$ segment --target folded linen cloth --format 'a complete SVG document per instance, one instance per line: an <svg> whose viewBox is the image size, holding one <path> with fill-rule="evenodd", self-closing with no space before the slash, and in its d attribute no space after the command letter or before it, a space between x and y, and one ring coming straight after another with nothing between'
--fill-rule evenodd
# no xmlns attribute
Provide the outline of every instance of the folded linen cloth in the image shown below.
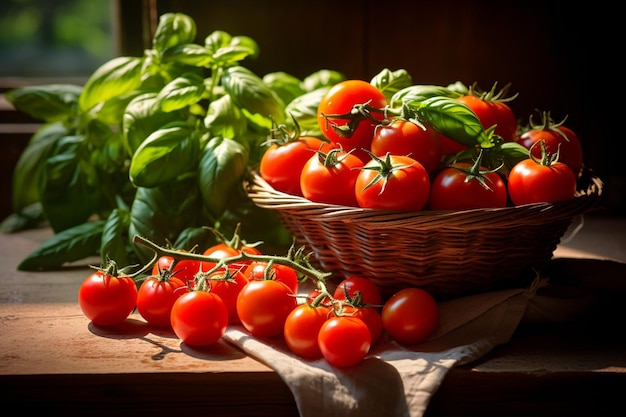
<svg viewBox="0 0 626 417"><path fill-rule="evenodd" d="M241 326L230 326L223 338L275 370L287 384L294 396L301 417L325 416L362 417L388 415L414 417L422 417L432 396L439 387L447 372L454 366L471 362L485 355L496 346L508 342L524 316L530 301L534 298L538 289L546 285L546 280L538 277L529 287L489 292L440 302L440 324L436 333L427 341L416 346L402 347L384 335L363 362L356 366L347 368L333 367L324 360L305 360L291 353L282 339L262 340L253 337Z"/></svg>

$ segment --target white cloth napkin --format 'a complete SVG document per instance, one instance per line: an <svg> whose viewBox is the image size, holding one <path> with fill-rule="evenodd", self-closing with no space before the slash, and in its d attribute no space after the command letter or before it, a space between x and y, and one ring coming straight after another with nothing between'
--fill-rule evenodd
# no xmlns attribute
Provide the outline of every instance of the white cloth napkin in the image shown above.
<svg viewBox="0 0 626 417"><path fill-rule="evenodd" d="M422 344L408 348L401 346L384 336L360 365L348 368L337 368L330 365L324 360L306 361L292 354L281 339L273 340L260 340L253 337L241 326L230 326L223 338L238 346L248 354L265 363L279 374L293 393L301 417L351 417L377 417L385 415L422 417L432 396L438 388L449 370L454 366L471 362L481 357L498 345L508 342L524 316L530 301L538 289L547 284L544 279L537 278L529 288L496 291L452 299L440 303L440 324L436 334Z"/></svg>

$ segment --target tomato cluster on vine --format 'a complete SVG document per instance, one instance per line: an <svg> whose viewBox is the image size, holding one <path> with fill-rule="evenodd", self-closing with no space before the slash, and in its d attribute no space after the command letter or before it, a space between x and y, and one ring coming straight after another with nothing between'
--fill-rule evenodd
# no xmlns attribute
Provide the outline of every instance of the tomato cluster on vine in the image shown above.
<svg viewBox="0 0 626 417"><path fill-rule="evenodd" d="M439 319L438 305L430 294L418 288L406 288L385 301L377 285L366 277L353 276L345 278L331 291L328 286L329 273L314 268L308 261L310 254L305 254L303 249L290 248L286 256L266 255L254 245L248 245L236 239L237 245L219 243L197 254L192 251L163 248L138 236L135 241L153 250L155 254L153 261L131 275L124 268L119 269L112 259L105 268L99 268L84 280L78 292L79 305L86 317L99 326L113 326L126 320L135 309L148 324L160 327L169 327L182 342L191 346L205 346L218 342L230 325L242 325L252 336L263 339L282 339L293 354L307 360L324 359L334 366L346 367L360 363L385 334L399 343L410 345L422 342L435 332ZM304 292L301 284L309 279L315 283L315 289Z"/></svg>
<svg viewBox="0 0 626 417"><path fill-rule="evenodd" d="M391 98L371 83L361 80L345 80L330 88L322 98L317 109L320 137L292 135L286 141L283 129L282 141L274 141L264 152L259 169L260 176L276 190L322 203L367 208L397 210L461 210L502 207L536 203L554 203L574 198L583 168L582 144L576 134L562 122L556 123L547 111L542 113L538 123L530 116L528 126L522 126L508 103L517 96L505 97L508 86L496 93L496 83L489 92L481 92L475 85L462 92L448 90L445 97L418 96L419 86L396 93Z"/></svg>

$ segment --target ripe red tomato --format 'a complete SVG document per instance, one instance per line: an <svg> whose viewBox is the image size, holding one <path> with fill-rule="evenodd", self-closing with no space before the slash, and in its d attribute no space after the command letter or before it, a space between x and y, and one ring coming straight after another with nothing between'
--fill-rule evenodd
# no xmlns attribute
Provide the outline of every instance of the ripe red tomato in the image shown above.
<svg viewBox="0 0 626 417"><path fill-rule="evenodd" d="M497 172L492 172L476 177L463 170L471 169L472 164L464 162L459 162L443 169L436 175L431 184L430 201L430 210L464 210L484 208L499 208L506 207L508 197L505 183ZM487 172L487 168L481 167L480 172ZM484 179L484 184L480 182L480 177Z"/></svg>
<svg viewBox="0 0 626 417"><path fill-rule="evenodd" d="M517 137L517 120L514 113L507 103L500 101L474 95L465 95L456 99L469 107L476 115L480 121L484 129L488 129L496 124L495 133L503 138L504 141L509 142L515 141Z"/></svg>
<svg viewBox="0 0 626 417"><path fill-rule="evenodd" d="M87 277L81 284L78 294L78 303L84 315L91 320L93 324L101 326L109 326L118 324L124 321L132 312L136 306L137 294L137 287L135 282L131 277L122 275L113 274L104 270L98 270Z"/></svg>
<svg viewBox="0 0 626 417"><path fill-rule="evenodd" d="M170 256L161 256L153 266L152 271L152 276L158 276L162 270L170 270L172 274L186 284L192 284L196 273L199 272L201 263L200 261L183 259L176 260Z"/></svg>
<svg viewBox="0 0 626 417"><path fill-rule="evenodd" d="M341 281L334 290L333 297L336 300L346 300L348 297L353 300L360 294L360 299L363 305L376 306L382 306L382 296L379 287L371 280L367 278L358 276L350 276Z"/></svg>
<svg viewBox="0 0 626 417"><path fill-rule="evenodd" d="M362 160L352 154L334 148L327 154L322 153L312 156L303 167L300 176L300 183L303 196L307 199L315 202L358 207L354 189L360 169L363 165Z"/></svg>
<svg viewBox="0 0 626 417"><path fill-rule="evenodd" d="M383 327L389 336L399 343L406 345L416 344L425 340L435 332L439 323L439 308L435 300L428 292L418 288L413 288L409 287L400 290L390 297L384 305L381 313L382 317Z"/></svg>
<svg viewBox="0 0 626 417"><path fill-rule="evenodd" d="M408 156L387 154L383 159L376 157L369 162L359 171L354 190L358 207L389 210L422 210L428 201L430 190L430 177L425 168L416 160Z"/></svg>
<svg viewBox="0 0 626 417"><path fill-rule="evenodd" d="M188 292L180 296L175 302L172 308L171 315L171 325L174 332L181 341L186 344L192 346L207 346L216 343L224 333L228 325L228 313L225 304L219 296L210 292L196 290Z"/></svg>
<svg viewBox="0 0 626 417"><path fill-rule="evenodd" d="M331 87L321 100L318 109L318 124L324 136L334 143L339 144L347 151L354 150L354 155L362 159L363 163L369 160L369 155L364 150L369 150L375 127L379 124L374 120L382 120L385 115L381 112L370 112L370 118L359 114L351 114L353 106L368 104L374 108L384 109L387 104L385 96L378 88L363 80L346 80ZM351 133L340 134L341 129L351 130L352 124L357 124ZM342 115L346 117L329 117Z"/></svg>
<svg viewBox="0 0 626 417"><path fill-rule="evenodd" d="M270 338L283 335L285 322L288 315L298 304L297 300L291 289L281 282L274 280L250 280L239 293L237 300L237 311L242 324L253 336L263 338Z"/></svg>
<svg viewBox="0 0 626 417"><path fill-rule="evenodd" d="M382 318L378 308L362 306L358 307L352 306L346 304L338 308L337 306L329 312L330 317L339 316L349 316L361 319L367 326L370 332L371 340L371 346L373 347L381 337L383 332L383 327Z"/></svg>
<svg viewBox="0 0 626 417"><path fill-rule="evenodd" d="M541 128L532 128L522 134L518 141L521 145L530 150L532 148L532 155L537 158L542 158L541 150L541 146L533 146L541 140L544 140L547 152L551 154L555 154L559 151L559 161L569 166L577 179L582 174L583 160L583 151L581 143L578 137L572 130L565 126L560 126L548 125Z"/></svg>
<svg viewBox="0 0 626 417"><path fill-rule="evenodd" d="M241 270L236 268L229 267L224 269L220 269L210 274L207 279L211 293L216 294L221 298L225 305L228 312L229 323L240 323L237 311L237 298L241 290L248 282Z"/></svg>
<svg viewBox="0 0 626 417"><path fill-rule="evenodd" d="M370 150L375 155L381 157L389 153L393 155L402 155L409 156L421 163L428 173L433 172L438 166L441 160L443 153L443 148L442 135L432 127L426 124L422 127L413 122L400 119L396 119L387 124L380 125L376 129L373 136Z"/></svg>
<svg viewBox="0 0 626 417"><path fill-rule="evenodd" d="M188 291L188 287L182 280L175 276L171 276L169 272L163 272L159 275L152 275L146 278L138 289L136 305L137 309L141 316L150 324L156 326L171 326L170 320L171 310L174 303L180 296Z"/></svg>
<svg viewBox="0 0 626 417"><path fill-rule="evenodd" d="M576 192L576 179L570 168L562 162L555 162L544 165L539 161L530 158L519 162L511 169L508 178L508 192L512 202L516 205L520 205L543 202L552 203L568 200L574 197Z"/></svg>
<svg viewBox="0 0 626 417"><path fill-rule="evenodd" d="M223 259L238 256L243 252L253 255L261 255L262 253L258 248L250 246L243 246L239 249L231 246L225 243L218 243L204 250L203 255L218 259ZM243 269L253 261L248 259L246 260L241 260L230 264L231 266ZM208 271L217 265L217 263L208 261L202 261L201 264L202 271Z"/></svg>
<svg viewBox="0 0 626 417"><path fill-rule="evenodd" d="M322 354L318 342L318 337L319 331L327 319L330 308L325 306L313 306L308 303L302 303L292 310L285 320L284 329L284 339L289 349L295 354L302 357L312 359L322 358Z"/></svg>
<svg viewBox="0 0 626 417"><path fill-rule="evenodd" d="M332 145L319 138L306 136L283 144L272 144L264 153L260 162L260 174L263 179L276 190L293 195L302 196L299 174L307 161L319 150L326 152L331 149Z"/></svg>
<svg viewBox="0 0 626 417"><path fill-rule="evenodd" d="M347 316L336 316L328 319L321 327L318 336L318 343L323 356L329 364L339 367L349 367L359 364L365 357L369 351L371 346L371 336L370 331L366 324L359 318Z"/></svg>
<svg viewBox="0 0 626 417"><path fill-rule="evenodd" d="M443 135L441 135L442 147L442 155L444 156L457 153L463 151L469 147L458 142Z"/></svg>
<svg viewBox="0 0 626 417"><path fill-rule="evenodd" d="M276 280L285 284L292 290L293 294L298 294L299 281L297 273L293 268L285 265L275 263L274 262L268 272L269 262L259 261L254 261L247 266L243 272L243 274L246 280L262 280L267 278Z"/></svg>

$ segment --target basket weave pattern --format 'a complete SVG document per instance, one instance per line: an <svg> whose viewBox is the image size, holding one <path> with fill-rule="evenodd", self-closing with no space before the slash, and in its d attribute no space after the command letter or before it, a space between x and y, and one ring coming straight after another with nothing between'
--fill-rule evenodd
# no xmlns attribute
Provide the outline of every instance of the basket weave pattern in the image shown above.
<svg viewBox="0 0 626 417"><path fill-rule="evenodd" d="M340 206L318 203L275 190L257 174L253 173L246 187L248 194L256 205L275 211L288 230L296 237L297 243L312 251L320 267L342 278L351 275L365 276L375 281L387 296L404 287L414 286L422 288L439 297L455 296L503 286L517 279L533 267L539 268L550 259L560 240L574 219L597 206L602 190L602 181L588 174L576 197L568 201L552 204L545 203L495 209L482 209L450 212L430 211L397 212Z"/></svg>

